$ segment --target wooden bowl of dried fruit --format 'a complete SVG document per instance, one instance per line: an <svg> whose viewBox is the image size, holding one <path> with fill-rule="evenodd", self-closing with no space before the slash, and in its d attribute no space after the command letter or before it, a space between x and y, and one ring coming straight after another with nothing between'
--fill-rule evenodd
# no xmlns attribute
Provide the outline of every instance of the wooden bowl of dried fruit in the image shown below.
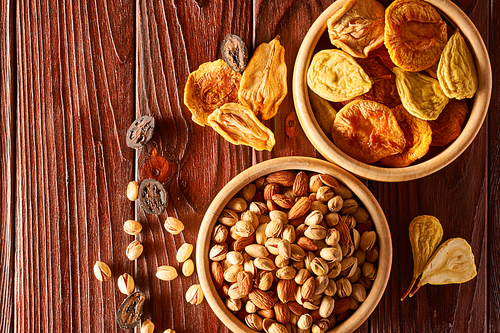
<svg viewBox="0 0 500 333"><path fill-rule="evenodd" d="M396 182L417 179L431 174L445 167L461 155L474 139L482 126L489 106L492 87L492 75L488 52L476 27L459 7L449 0L400 0L380 3L374 0L338 0L325 10L314 23L306 35L297 55L293 77L293 95L298 118L309 140L324 157L359 176L371 180Z"/></svg>
<svg viewBox="0 0 500 333"><path fill-rule="evenodd" d="M384 213L373 195L357 178L341 168L326 161L304 157L284 157L266 161L249 168L230 181L219 193L208 208L200 228L197 243L198 276L207 301L220 320L233 332L289 332L290 326L318 332L351 332L361 325L377 306L385 290L390 275L392 260L392 244L390 232Z"/></svg>

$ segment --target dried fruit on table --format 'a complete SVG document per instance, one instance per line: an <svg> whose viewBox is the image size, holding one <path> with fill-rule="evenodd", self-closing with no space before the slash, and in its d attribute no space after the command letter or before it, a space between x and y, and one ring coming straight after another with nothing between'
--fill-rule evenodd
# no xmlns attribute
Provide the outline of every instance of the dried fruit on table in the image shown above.
<svg viewBox="0 0 500 333"><path fill-rule="evenodd" d="M424 268L420 279L416 289L410 293L410 297L414 295L417 290L422 286L426 284L439 285L464 283L474 278L477 274L474 258L470 245L463 238L451 238L444 242L435 252L429 260Z"/></svg>
<svg viewBox="0 0 500 333"><path fill-rule="evenodd" d="M267 150L271 151L275 143L274 135L272 131L262 124L250 109L240 104L234 103L228 103L213 112L207 119L209 125L228 141L236 145L244 144L252 147L258 150Z"/></svg>
<svg viewBox="0 0 500 333"><path fill-rule="evenodd" d="M190 74L186 83L184 94L184 102L191 112L193 121L202 126L206 126L208 116L216 109L225 104L231 102L238 102L238 90L240 86L241 74L235 72L228 66L224 60L219 59L213 62L208 62L203 64L195 71Z"/></svg>
<svg viewBox="0 0 500 333"><path fill-rule="evenodd" d="M410 72L409 72L396 67L392 69L396 77L396 85L403 105L408 112L414 116L424 120L435 120L446 106L449 100L443 92L437 80L423 74Z"/></svg>
<svg viewBox="0 0 500 333"><path fill-rule="evenodd" d="M382 4L374 0L348 0L344 6L333 14L329 19L327 23L328 31L331 43L340 48L354 57L363 58L367 57L370 51L379 47L384 43L384 16L385 10Z"/></svg>
<svg viewBox="0 0 500 333"><path fill-rule="evenodd" d="M147 178L149 179L144 179L141 183L139 191L139 201L140 205L145 212L151 214L158 215L162 214L165 210L167 205L167 193L162 184L156 180Z"/></svg>
<svg viewBox="0 0 500 333"><path fill-rule="evenodd" d="M323 131L326 135L330 135L333 123L335 119L337 112L329 102L316 94L312 90L308 89L312 109L315 117L318 123Z"/></svg>
<svg viewBox="0 0 500 333"><path fill-rule="evenodd" d="M311 90L324 99L334 102L340 102L349 100L366 93L372 88L372 81L359 64L348 54L343 51L336 49L329 49L327 50L322 50L315 54L312 60L307 73L307 84Z"/></svg>
<svg viewBox="0 0 500 333"><path fill-rule="evenodd" d="M143 306L146 299L145 295L141 292L137 292L133 293L126 298L120 306L116 314L116 320L119 326L124 329L131 329L138 325L141 319L143 312Z"/></svg>
<svg viewBox="0 0 500 333"><path fill-rule="evenodd" d="M455 140L460 135L464 121L468 112L467 104L465 100L459 100L451 99L440 115L436 120L428 122L432 131L432 139L431 146L444 146Z"/></svg>
<svg viewBox="0 0 500 333"><path fill-rule="evenodd" d="M127 131L126 138L126 143L128 147L135 149L143 147L152 137L154 132L155 123L155 119L150 116L142 116L134 121L130 126Z"/></svg>
<svg viewBox="0 0 500 333"><path fill-rule="evenodd" d="M402 300L410 293L418 277L423 271L428 261L441 241L443 234L443 230L439 221L436 217L428 215L422 215L414 218L409 225L409 236L413 254L414 270L412 280L408 289L400 300Z"/></svg>
<svg viewBox="0 0 500 333"><path fill-rule="evenodd" d="M263 43L258 46L250 60L246 69L243 74L238 94L240 102L253 111L256 115L261 114L263 120L268 120L276 115L279 106L282 102L287 94L287 69L284 57L285 50L279 41L279 36L268 43Z"/></svg>
<svg viewBox="0 0 500 333"><path fill-rule="evenodd" d="M397 0L388 6L385 12L385 44L394 63L405 70L414 72L423 70L429 67L439 60L441 53L445 46L447 41L447 26L433 6L422 0Z"/></svg>
<svg viewBox="0 0 500 333"><path fill-rule="evenodd" d="M225 38L221 46L221 53L224 60L233 71L240 73L244 71L247 65L248 59L248 51L242 39L238 35L229 34Z"/></svg>
<svg viewBox="0 0 500 333"><path fill-rule="evenodd" d="M332 130L332 137L335 144L344 152L350 156L364 163L373 163L384 157L402 152L405 148L406 142L403 131L400 128L395 117L389 108L379 103L373 101L359 100L355 100L343 107L337 115Z"/></svg>
<svg viewBox="0 0 500 333"><path fill-rule="evenodd" d="M157 180L161 183L165 183L169 178L171 174L169 162L164 157L159 155L156 147L154 147L149 155L145 160L140 163L140 176L142 179L149 178Z"/></svg>
<svg viewBox="0 0 500 333"><path fill-rule="evenodd" d="M406 141L406 146L403 152L383 158L380 161L386 165L393 167L405 167L424 156L428 152L432 139L432 133L431 128L427 121L418 118L413 116L405 110L403 106L400 105L392 110L400 127L404 134Z"/></svg>
<svg viewBox="0 0 500 333"><path fill-rule="evenodd" d="M356 60L368 76L373 80L373 84L370 90L366 93L355 98L356 99L372 100L385 105L392 109L401 103L396 86L395 79L395 75L376 58L370 56L369 58ZM349 102L342 102L346 104Z"/></svg>
<svg viewBox="0 0 500 333"><path fill-rule="evenodd" d="M471 98L477 90L478 84L477 72L474 60L470 51L464 39L458 29L448 41L441 55L437 73L439 82L445 94L450 98L455 98L460 100L466 98Z"/></svg>

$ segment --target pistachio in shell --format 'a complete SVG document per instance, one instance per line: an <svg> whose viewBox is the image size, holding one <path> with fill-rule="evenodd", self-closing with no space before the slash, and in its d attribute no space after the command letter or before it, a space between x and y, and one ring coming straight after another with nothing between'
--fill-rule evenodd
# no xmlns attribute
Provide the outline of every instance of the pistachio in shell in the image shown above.
<svg viewBox="0 0 500 333"><path fill-rule="evenodd" d="M155 119L150 116L142 116L137 119L132 123L127 131L126 138L126 142L127 146L131 148L136 149L143 147L152 137L154 132L155 123Z"/></svg>
<svg viewBox="0 0 500 333"><path fill-rule="evenodd" d="M139 190L139 198L138 198L140 205L145 212L149 214L160 215L165 211L167 204L167 193L162 184L156 180L148 178L142 181Z"/></svg>
<svg viewBox="0 0 500 333"><path fill-rule="evenodd" d="M123 302L120 306L116 314L116 320L119 326L124 329L132 329L139 324L143 311L143 307L146 297L142 292L138 291L129 295Z"/></svg>
<svg viewBox="0 0 500 333"><path fill-rule="evenodd" d="M222 43L221 48L221 54L223 59L228 65L232 70L238 73L242 73L245 69L247 65L248 61L248 51L242 39L238 36L233 34L228 34L225 38Z"/></svg>

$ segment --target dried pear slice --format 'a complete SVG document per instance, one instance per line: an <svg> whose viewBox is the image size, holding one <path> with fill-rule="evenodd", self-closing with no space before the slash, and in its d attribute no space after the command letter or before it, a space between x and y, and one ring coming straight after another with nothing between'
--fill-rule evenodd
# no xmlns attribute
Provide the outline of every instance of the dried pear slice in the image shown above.
<svg viewBox="0 0 500 333"><path fill-rule="evenodd" d="M403 105L408 112L414 116L424 120L436 120L447 104L449 100L447 96L443 92L437 80L425 75L406 71L394 66L393 71L396 76L396 85Z"/></svg>
<svg viewBox="0 0 500 333"><path fill-rule="evenodd" d="M402 105L400 105L391 110L395 116L400 127L404 134L406 141L406 146L403 152L383 158L380 161L386 165L393 167L406 167L422 157L428 152L432 139L432 133L431 128L427 121L415 117L406 111Z"/></svg>
<svg viewBox="0 0 500 333"><path fill-rule="evenodd" d="M400 128L395 117L389 108L377 102L365 100L354 100L342 108L338 113L335 119L332 129L332 137L336 146L348 155L364 163L373 163L384 157L403 152L406 144L404 134Z"/></svg>
<svg viewBox="0 0 500 333"><path fill-rule="evenodd" d="M195 71L190 74L186 83L184 94L184 103L192 113L192 120L196 123L202 126L206 126L208 116L216 109L229 102L238 102L238 91L240 84L241 74L234 72L227 64L224 60L220 59L213 62L204 63Z"/></svg>
<svg viewBox="0 0 500 333"><path fill-rule="evenodd" d="M443 234L443 230L439 221L436 217L428 215L422 215L414 218L409 225L409 236L412 249L414 268L412 280L408 289L402 297L402 301L411 291L418 277L421 274L429 259L432 255L441 241Z"/></svg>
<svg viewBox="0 0 500 333"><path fill-rule="evenodd" d="M256 115L260 113L263 120L269 120L277 114L279 105L281 104L287 94L287 68L284 57L285 51L284 47L279 43L279 35L269 43L263 43L258 46L250 60L243 74L238 94L240 102L252 110Z"/></svg>
<svg viewBox="0 0 500 333"><path fill-rule="evenodd" d="M307 84L311 90L324 99L334 102L340 102L350 100L367 92L372 88L372 82L369 77L358 63L348 54L343 51L336 49L329 49L320 51L314 55L307 73Z"/></svg>
<svg viewBox="0 0 500 333"><path fill-rule="evenodd" d="M423 270L422 275L415 291L409 294L411 298L419 288L425 284L440 285L464 283L474 278L477 274L474 258L470 245L462 238L451 238L444 242L435 252L429 260Z"/></svg>
<svg viewBox="0 0 500 333"><path fill-rule="evenodd" d="M311 90L309 88L309 96L311 104L312 109L316 119L321 128L326 135L330 135L331 131L337 112L329 102L319 96Z"/></svg>
<svg viewBox="0 0 500 333"><path fill-rule="evenodd" d="M333 14L327 21L328 32L331 43L354 57L362 58L366 58L371 50L378 49L384 42L384 18L385 10L382 4L374 0L348 0L345 5Z"/></svg>
<svg viewBox="0 0 500 333"><path fill-rule="evenodd" d="M259 150L266 150L271 151L275 144L275 140L273 132L261 123L250 109L238 103L228 103L215 110L207 119L209 125L217 132L228 141L236 145L247 145Z"/></svg>
<svg viewBox="0 0 500 333"><path fill-rule="evenodd" d="M438 67L437 74L440 85L446 96L450 98L454 98L459 100L467 98L472 98L477 90L478 84L477 72L474 60L470 51L464 39L458 30L450 37L442 53Z"/></svg>
<svg viewBox="0 0 500 333"><path fill-rule="evenodd" d="M461 100L451 99L440 115L436 120L428 122L432 131L432 139L431 146L444 146L455 140L460 135L464 121L465 121L468 110L467 104L465 100Z"/></svg>
<svg viewBox="0 0 500 333"><path fill-rule="evenodd" d="M447 41L447 26L433 6L422 0L397 0L388 6L385 12L385 31L384 42L394 63L405 70L414 72L423 70L429 67L439 60L441 53L445 46Z"/></svg>

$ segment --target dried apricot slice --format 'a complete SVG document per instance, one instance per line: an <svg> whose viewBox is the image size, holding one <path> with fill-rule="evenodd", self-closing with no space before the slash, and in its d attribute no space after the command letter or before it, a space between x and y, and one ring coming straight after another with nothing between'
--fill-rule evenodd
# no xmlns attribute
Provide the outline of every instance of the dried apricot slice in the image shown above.
<svg viewBox="0 0 500 333"><path fill-rule="evenodd" d="M322 98L309 89L309 96L313 112L318 123L325 134L328 135L330 134L333 123L336 116L337 112L330 103L326 100Z"/></svg>
<svg viewBox="0 0 500 333"><path fill-rule="evenodd" d="M364 163L373 163L384 157L400 153L404 150L406 143L405 137L403 132L400 128L395 117L389 108L377 102L365 100L354 100L342 108L338 113L335 119L332 129L332 137L334 142L337 147L350 156Z"/></svg>
<svg viewBox="0 0 500 333"><path fill-rule="evenodd" d="M370 51L380 47L384 41L384 16L385 10L382 4L374 0L348 0L345 5L333 14L329 19L327 23L330 40L333 45L340 48L354 57L362 58L366 58Z"/></svg>
<svg viewBox="0 0 500 333"><path fill-rule="evenodd" d="M231 102L238 102L238 91L240 84L241 74L235 72L228 66L224 60L220 59L213 62L208 62L200 65L198 69L190 74L186 83L184 94L184 103L192 113L192 120L196 123L202 126L206 126L208 116L216 109L225 104Z"/></svg>
<svg viewBox="0 0 500 333"><path fill-rule="evenodd" d="M324 99L334 102L340 102L352 99L365 93L371 89L372 83L369 77L358 63L348 54L343 51L336 49L322 50L315 54L312 60L307 73L307 84L311 90Z"/></svg>
<svg viewBox="0 0 500 333"><path fill-rule="evenodd" d="M414 72L423 70L429 67L438 61L445 46L447 41L447 26L433 6L422 0L397 0L388 6L385 12L385 31L384 42L394 63L405 70Z"/></svg>
<svg viewBox="0 0 500 333"><path fill-rule="evenodd" d="M261 123L252 111L248 108L240 104L234 103L227 103L209 115L207 121L211 127L228 141L236 145L247 145L259 150L267 150L271 151L275 144L275 140L273 132Z"/></svg>
<svg viewBox="0 0 500 333"><path fill-rule="evenodd" d="M431 128L427 121L418 118L413 116L405 110L403 106L401 104L392 110L392 111L400 127L404 134L406 141L406 146L403 152L383 158L380 161L388 166L395 167L406 167L422 157L428 152L432 139L432 133Z"/></svg>
<svg viewBox="0 0 500 333"><path fill-rule="evenodd" d="M467 104L465 100L459 100L451 99L440 115L436 120L428 122L432 131L432 139L431 146L444 146L455 140L460 135L464 121L468 112Z"/></svg>

